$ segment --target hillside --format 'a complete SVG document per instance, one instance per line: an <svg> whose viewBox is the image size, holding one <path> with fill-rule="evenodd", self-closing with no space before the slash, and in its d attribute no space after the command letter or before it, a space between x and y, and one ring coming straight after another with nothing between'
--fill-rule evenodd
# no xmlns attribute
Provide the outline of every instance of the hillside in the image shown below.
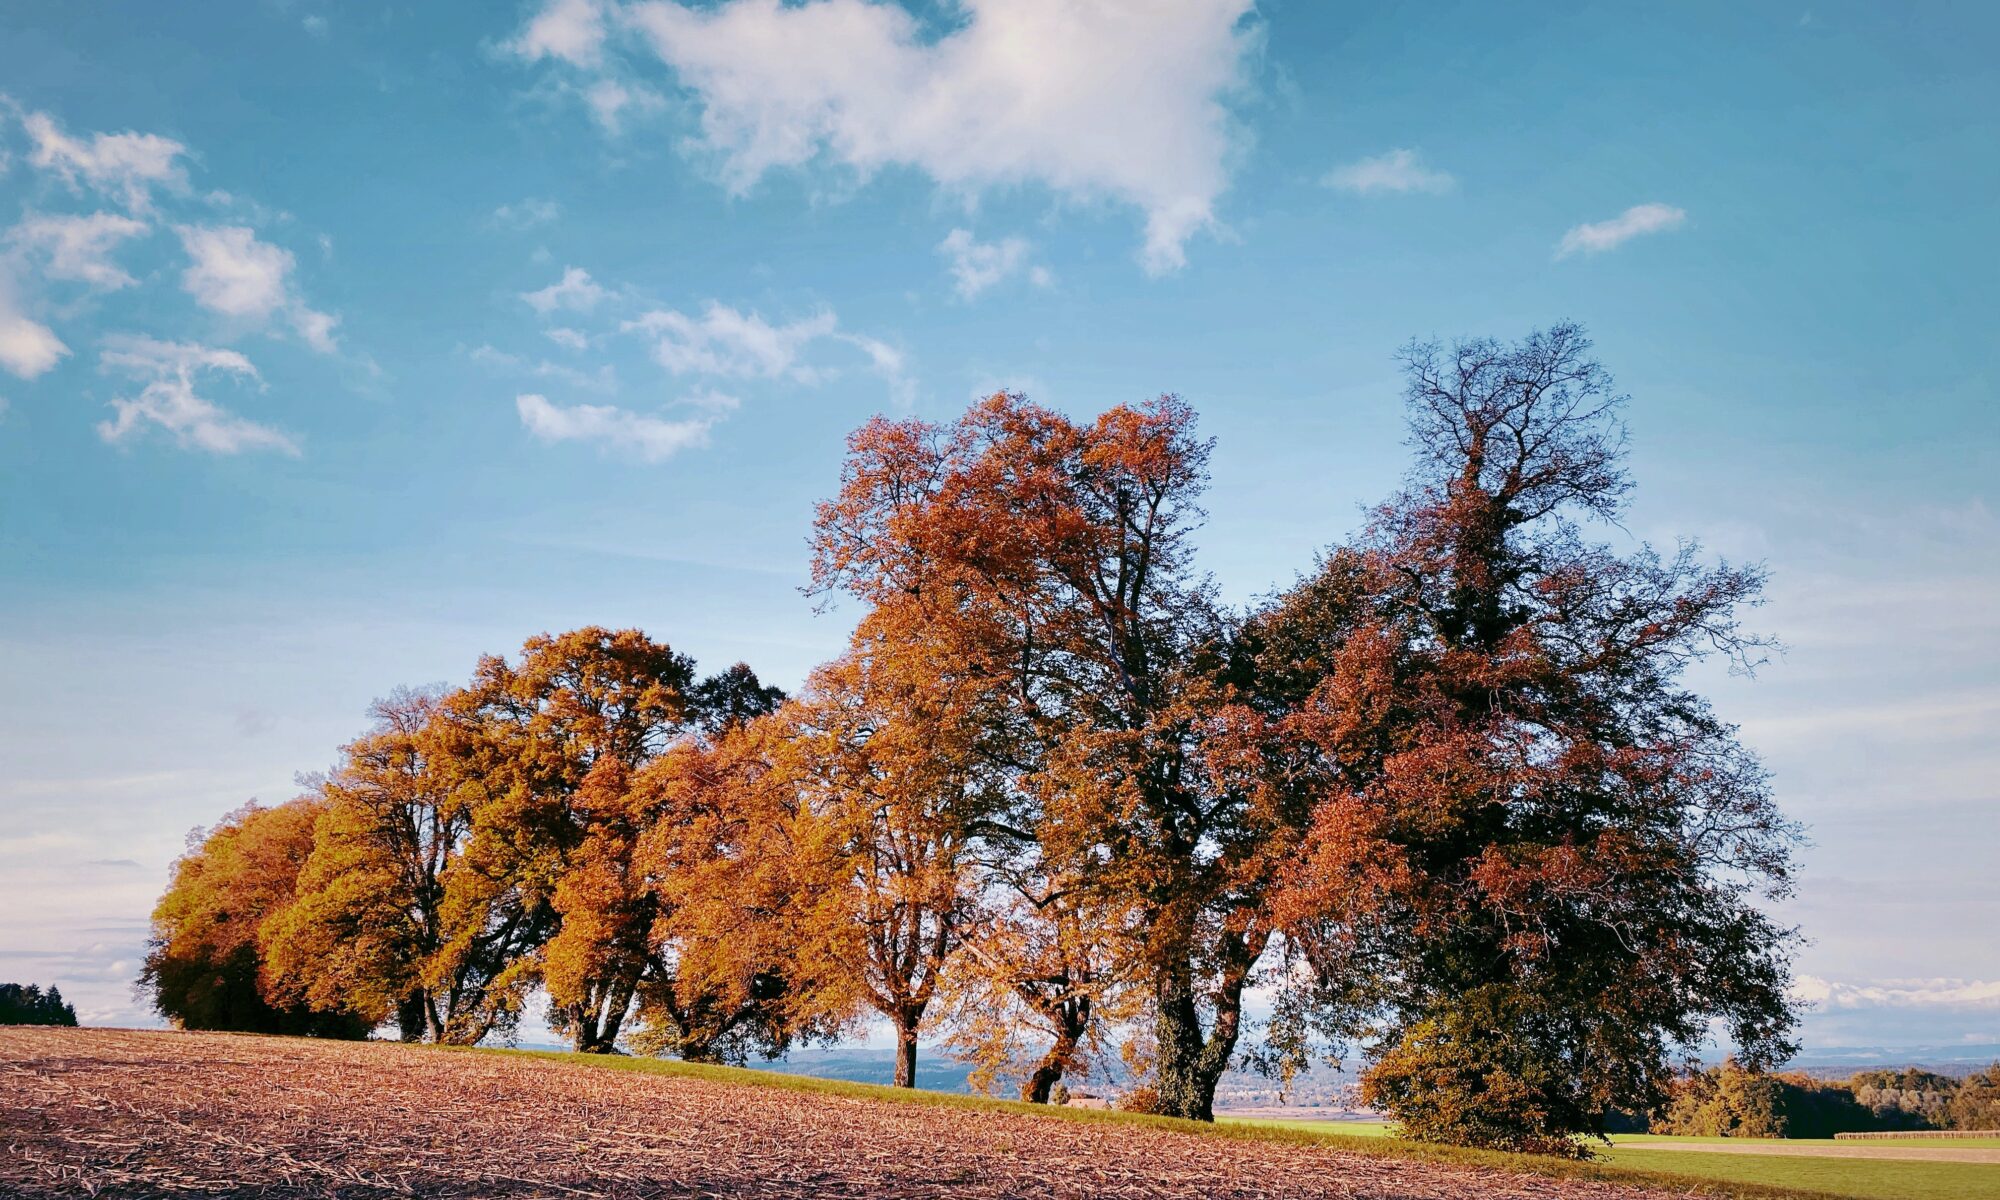
<svg viewBox="0 0 2000 1200"><path fill-rule="evenodd" d="M209 1034L0 1028L0 1078L10 1101L0 1109L0 1193L27 1196L147 1196L170 1192L296 1197L415 1195L431 1197L871 1196L950 1197L1318 1197L1513 1200L1561 1195L1636 1200L1669 1194L1578 1177L1559 1178L1334 1149L1296 1141L1216 1136L1159 1122L1057 1119L967 1103L907 1104L784 1086L751 1086L710 1077L618 1070L523 1055L443 1052L426 1048Z"/></svg>

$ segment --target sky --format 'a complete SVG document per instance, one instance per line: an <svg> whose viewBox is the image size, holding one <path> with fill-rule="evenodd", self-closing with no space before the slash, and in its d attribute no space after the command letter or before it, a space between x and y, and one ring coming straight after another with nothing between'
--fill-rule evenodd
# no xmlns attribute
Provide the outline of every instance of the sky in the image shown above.
<svg viewBox="0 0 2000 1200"><path fill-rule="evenodd" d="M1078 415L1175 391L1217 441L1200 561L1236 605L1289 583L1394 487L1405 465L1395 350L1413 338L1514 337L1565 318L1584 322L1630 403L1632 510L1597 535L1624 549L1698 538L1711 555L1766 564L1772 586L1753 623L1788 647L1753 680L1705 670L1696 680L1769 765L1782 808L1809 829L1796 896L1778 910L1809 939L1796 957L1808 1047L2000 1043L2000 286L2000 10L1986 4L1334 5L1291 0L969 0L956 4L807 0L154 4L15 1L0 12L0 978L59 984L88 1023L155 1023L132 989L152 906L189 832L250 799L281 802L365 725L368 702L400 685L465 679L479 655L578 625L639 626L715 669L740 659L787 687L841 647L853 616L803 596L812 505L836 487L845 434L876 413L944 418L1003 386Z"/></svg>

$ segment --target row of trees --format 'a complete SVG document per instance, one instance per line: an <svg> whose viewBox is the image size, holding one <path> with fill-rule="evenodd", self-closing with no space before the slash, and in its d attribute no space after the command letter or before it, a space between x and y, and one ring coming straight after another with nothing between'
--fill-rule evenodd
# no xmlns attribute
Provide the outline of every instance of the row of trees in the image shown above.
<svg viewBox="0 0 2000 1200"><path fill-rule="evenodd" d="M0 983L0 1025L27 1025L76 1026L78 1022L73 1006L64 1000L59 989L52 985L45 992L39 985L10 983Z"/></svg>
<svg viewBox="0 0 2000 1200"><path fill-rule="evenodd" d="M1825 1138L1844 1132L1919 1130L1991 1131L2000 1128L2000 1062L1960 1079L1920 1069L1864 1071L1845 1081L1824 1081L1799 1073L1775 1074L1749 1071L1734 1062L1689 1074L1671 1085L1669 1103L1649 1121L1650 1132L1686 1136L1766 1138Z"/></svg>
<svg viewBox="0 0 2000 1200"><path fill-rule="evenodd" d="M1363 1089L1420 1137L1567 1152L1611 1110L1661 1103L1675 1063L1719 1021L1753 1064L1790 1052L1785 932L1756 903L1786 889L1793 832L1774 808L1759 764L1679 677L1708 654L1751 668L1764 647L1736 624L1762 583L1757 570L1704 563L1694 546L1618 553L1583 536L1582 522L1615 520L1627 495L1618 397L1579 329L1564 325L1513 344L1414 345L1404 355L1414 464L1405 487L1296 583L1245 612L1224 605L1194 559L1210 447L1173 396L1080 421L1003 392L947 423L877 419L853 434L839 490L815 515L813 589L861 606L849 648L786 700L741 666L699 682L691 662L638 633L589 630L529 642L516 664L489 658L464 689L393 697L331 775L291 807L240 813L188 856L161 908L151 973L170 1016L196 1021L175 968L237 946L262 1020L318 1033L394 1019L406 1036L469 1042L510 1028L537 986L579 1050L629 1045L702 1058L769 1053L876 1012L899 1034L898 1083L912 1083L918 1035L940 1028L988 1079L1015 1074L1033 1100L1115 1041L1170 1115L1208 1119L1218 1078L1238 1058L1282 1073L1365 1035L1373 1047ZM232 855L297 865L245 885L256 903L211 901L212 860ZM1248 1029L1251 988L1277 997L1270 1021Z"/></svg>

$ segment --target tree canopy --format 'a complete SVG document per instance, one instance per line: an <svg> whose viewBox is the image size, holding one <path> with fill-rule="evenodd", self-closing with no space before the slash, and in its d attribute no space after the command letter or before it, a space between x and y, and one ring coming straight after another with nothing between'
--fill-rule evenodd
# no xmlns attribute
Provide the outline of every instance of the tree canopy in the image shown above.
<svg viewBox="0 0 2000 1200"><path fill-rule="evenodd" d="M896 1083L914 1086L919 1038L938 1033L988 1087L1006 1077L1037 1101L1117 1047L1160 1113L1208 1119L1223 1070L1242 1061L1283 1073L1365 1043L1364 1093L1420 1138L1569 1154L1615 1110L1762 1111L1675 1080L1713 1024L1729 1033L1752 1083L1792 1051L1787 959L1794 936L1765 913L1788 890L1795 838L1755 757L1685 679L1704 658L1753 671L1771 644L1740 625L1764 583L1758 567L1710 561L1692 541L1664 550L1592 540L1626 505L1624 402L1578 327L1563 324L1520 340L1414 344L1402 354L1412 465L1402 488L1291 585L1244 609L1225 604L1196 559L1210 452L1190 405L1171 395L1080 419L1003 391L947 421L875 418L851 435L838 488L813 517L812 591L858 607L848 644L788 698L742 663L704 678L691 658L637 630L575 629L480 661L464 687L392 694L313 793L285 808L236 813L184 860L156 921L160 1004L188 1023L321 1022L320 1033L394 1023L406 1037L468 1044L512 1032L534 995L579 1051L631 1049L734 1062L881 1019L896 1031ZM1246 1011L1253 988L1275 1000L1268 1023Z"/></svg>

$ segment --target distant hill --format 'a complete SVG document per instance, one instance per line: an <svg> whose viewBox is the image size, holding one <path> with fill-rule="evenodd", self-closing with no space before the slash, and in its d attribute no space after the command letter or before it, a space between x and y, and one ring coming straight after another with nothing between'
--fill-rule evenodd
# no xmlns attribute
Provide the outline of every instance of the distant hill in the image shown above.
<svg viewBox="0 0 2000 1200"><path fill-rule="evenodd" d="M1823 1078L1845 1078L1861 1070L1917 1068L1956 1078L1964 1076L2000 1060L2000 1043L1964 1043L1953 1045L1909 1048L1859 1047L1808 1048L1787 1064L1787 1068Z"/></svg>

